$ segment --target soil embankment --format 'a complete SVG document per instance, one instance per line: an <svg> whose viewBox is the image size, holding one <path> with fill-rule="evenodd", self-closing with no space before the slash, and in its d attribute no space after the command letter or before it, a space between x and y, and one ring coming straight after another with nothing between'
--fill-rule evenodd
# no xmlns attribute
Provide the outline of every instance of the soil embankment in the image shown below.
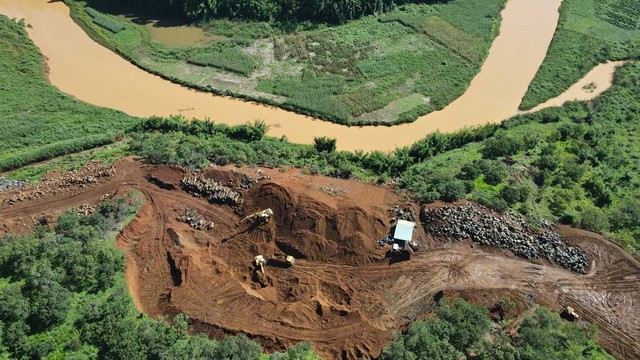
<svg viewBox="0 0 640 360"><path fill-rule="evenodd" d="M441 229L427 232L418 226L415 239L423 245L409 261L395 262L386 257L387 249L377 244L389 231L391 218L402 216L418 218L419 206L387 188L350 181L301 174L298 170L287 171L225 168L206 171L199 175L242 194L236 205L220 204L220 196L207 199L182 190L180 182L187 173L175 168L146 166L126 159L107 172L94 167L95 174L79 170L72 178L61 176L37 188L25 187L0 194L1 231L30 231L34 223L49 221L65 209L91 207L107 196L137 189L146 199L140 214L118 236L118 244L127 254L126 277L137 307L155 317L183 312L190 317L194 329L214 336L245 332L271 350L280 349L300 341L309 341L324 358L359 358L378 355L392 333L427 312L441 294L468 296L479 302L489 302L510 295L523 310L537 302L558 311L570 304L585 320L597 323L600 329L600 342L617 358L639 359L640 345L635 341L640 335L640 264L622 249L598 235L565 227L554 228L563 240L586 255L590 264L586 274L569 271L544 259L526 260L503 248L485 246L440 235L444 227L471 231L468 225L452 223L456 206L448 208L446 223L423 216L426 228ZM275 213L271 221L261 225L241 220L248 214L268 207ZM256 280L252 260L260 253L268 260L264 277ZM294 267L284 267L284 253L297 256ZM491 214L490 220L503 227L498 214ZM443 204L433 204L422 212L438 210ZM480 217L479 225L486 226L488 219Z"/></svg>
<svg viewBox="0 0 640 360"><path fill-rule="evenodd" d="M141 70L90 39L69 17L69 9L61 2L49 2L45 0L6 0L0 3L0 12L10 17L24 18L31 27L27 29L31 38L46 57L50 69L49 80L62 91L89 103L117 109L138 116L182 114L187 117L209 118L228 124L240 124L260 118L271 126L270 135L279 136L285 135L292 142L311 143L316 136L336 137L338 148L346 150L389 150L410 144L435 131L451 132L465 127L501 121L517 114L520 101L543 59L556 28L561 0L510 0L503 12L500 34L493 43L485 63L464 94L444 109L425 116L413 123L391 127L348 127L321 121L279 109L194 91L169 82Z"/></svg>

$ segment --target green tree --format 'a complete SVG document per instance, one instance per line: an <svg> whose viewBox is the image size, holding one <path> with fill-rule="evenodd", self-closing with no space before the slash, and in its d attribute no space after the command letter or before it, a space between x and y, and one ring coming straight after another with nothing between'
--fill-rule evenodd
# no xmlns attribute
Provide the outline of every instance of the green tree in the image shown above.
<svg viewBox="0 0 640 360"><path fill-rule="evenodd" d="M322 137L315 137L314 140L314 146L317 152L326 152L330 153L335 151L336 149L336 144L337 140L335 139L324 136Z"/></svg>

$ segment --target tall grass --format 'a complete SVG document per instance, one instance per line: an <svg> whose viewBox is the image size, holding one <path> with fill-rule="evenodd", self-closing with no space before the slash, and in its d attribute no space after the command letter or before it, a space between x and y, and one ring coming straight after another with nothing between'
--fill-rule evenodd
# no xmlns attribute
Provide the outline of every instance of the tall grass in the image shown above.
<svg viewBox="0 0 640 360"><path fill-rule="evenodd" d="M92 21L96 24L114 33L117 33L125 29L126 27L116 20L111 17L101 13L87 6L86 11L93 19Z"/></svg>
<svg viewBox="0 0 640 360"><path fill-rule="evenodd" d="M48 158L97 146L112 141L116 135L125 131L131 126L133 118L123 113L82 103L62 93L52 86L45 78L41 54L29 39L22 26L4 16L0 16L0 83L0 132L0 169L5 170Z"/></svg>

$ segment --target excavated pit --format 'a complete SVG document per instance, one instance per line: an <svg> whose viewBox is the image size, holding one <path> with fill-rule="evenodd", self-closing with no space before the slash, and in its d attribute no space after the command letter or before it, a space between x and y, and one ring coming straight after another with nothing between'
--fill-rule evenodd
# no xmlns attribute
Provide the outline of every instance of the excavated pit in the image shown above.
<svg viewBox="0 0 640 360"><path fill-rule="evenodd" d="M439 296L461 296L486 305L490 311L498 298L509 295L518 305L518 311L525 310L538 303L559 311L570 305L586 320L596 323L600 329L600 343L618 358L640 359L640 346L636 340L640 335L640 265L636 259L599 235L562 226L553 228L566 243L585 253L590 263L586 274L570 271L541 258L529 260L518 257L506 249L475 244L461 236L457 239L429 231L429 224L415 228L415 238L423 247L407 261L395 262L386 257L389 247L380 247L378 241L388 235L394 217L417 217L421 207L389 189L351 181L304 175L297 170L282 172L268 169L232 168L210 169L200 174L189 174L180 169L164 167L148 167L129 159L115 165L115 173L89 184L77 184L62 178L63 187L54 181L35 192L28 187L0 194L0 232L27 232L42 218L52 219L63 210L96 205L107 195L121 194L134 190L142 193L145 201L139 215L119 234L117 243L126 253L127 269L125 275L136 306L154 318L182 313L188 314L193 332L204 332L213 337L243 333L260 342L268 351L279 350L306 340L325 359L352 359L378 356L395 331L402 330L412 321L425 315ZM202 176L239 193L242 199L234 205L210 203L207 198L191 195L180 188L181 180L190 175ZM183 221L185 207L214 223L216 227L196 229ZM265 224L240 223L244 216L270 207L275 215ZM255 281L253 259L259 253L267 259L266 276L262 285ZM284 262L284 255L295 255L295 265L289 268ZM444 204L432 204L429 209L437 209ZM499 214L490 215L503 222Z"/></svg>

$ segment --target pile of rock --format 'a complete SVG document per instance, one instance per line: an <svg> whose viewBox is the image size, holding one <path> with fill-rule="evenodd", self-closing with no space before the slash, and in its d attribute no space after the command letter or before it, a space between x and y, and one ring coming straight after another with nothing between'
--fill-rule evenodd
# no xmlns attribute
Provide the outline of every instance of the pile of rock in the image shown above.
<svg viewBox="0 0 640 360"><path fill-rule="evenodd" d="M398 205L396 205L390 212L395 219L416 222L417 218L417 217L413 209L408 207L402 208Z"/></svg>
<svg viewBox="0 0 640 360"><path fill-rule="evenodd" d="M238 205L242 203L241 194L235 191L231 188L223 185L213 180L198 176L189 176L181 179L181 187L187 192L195 196L208 198L208 202L234 205Z"/></svg>
<svg viewBox="0 0 640 360"><path fill-rule="evenodd" d="M92 206L88 204L83 204L80 206L75 208L75 210L78 214L82 215L87 216L94 214L96 211L96 207Z"/></svg>
<svg viewBox="0 0 640 360"><path fill-rule="evenodd" d="M214 223L205 219L197 210L188 208L184 208L180 213L179 220L187 224L193 228L197 230L203 230L205 229L210 230L214 228Z"/></svg>
<svg viewBox="0 0 640 360"><path fill-rule="evenodd" d="M62 175L55 172L48 174L39 182L32 186L26 186L18 192L5 199L8 204L12 205L20 201L37 199L47 195L52 195L57 194L75 186L83 188L96 183L102 178L108 178L116 174L115 166L102 166L100 162L92 160L89 164L82 168L68 172Z"/></svg>
<svg viewBox="0 0 640 360"><path fill-rule="evenodd" d="M238 190L247 190L251 188L257 183L263 180L273 179L272 178L274 177L264 175L263 171L259 169L255 172L258 174L258 177L252 177L244 175L242 181L240 185L235 188Z"/></svg>
<svg viewBox="0 0 640 360"><path fill-rule="evenodd" d="M0 179L0 192L4 192L13 190L14 189L21 188L27 186L27 182L23 180L16 180Z"/></svg>
<svg viewBox="0 0 640 360"><path fill-rule="evenodd" d="M104 178L113 176L117 172L113 166L101 166L100 162L96 161L92 161L86 166L78 170L70 171L61 178L59 180L60 187L66 187L76 185L81 185L81 186L89 184L97 183L99 178Z"/></svg>
<svg viewBox="0 0 640 360"><path fill-rule="evenodd" d="M447 205L437 208L423 207L421 218L426 231L434 235L446 237L457 240L469 239L482 245L494 246L509 250L518 256L527 259L534 259L543 258L570 270L580 273L586 273L588 266L588 260L586 254L581 250L569 245L554 231L546 229L539 233L532 232L524 220L510 215L500 215L478 205L467 204L461 205Z"/></svg>

